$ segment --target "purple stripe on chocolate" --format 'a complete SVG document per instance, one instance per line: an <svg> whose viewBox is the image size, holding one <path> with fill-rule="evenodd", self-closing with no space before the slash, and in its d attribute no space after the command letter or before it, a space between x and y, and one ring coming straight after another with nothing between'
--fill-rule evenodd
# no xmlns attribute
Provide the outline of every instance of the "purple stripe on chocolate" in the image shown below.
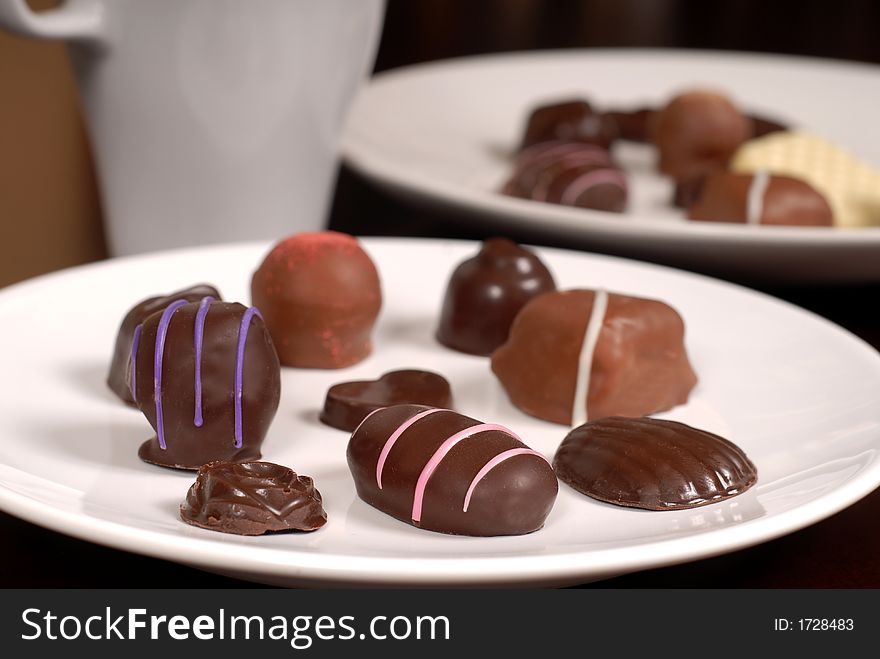
<svg viewBox="0 0 880 659"><path fill-rule="evenodd" d="M442 411L451 411L440 408L431 408L418 413L405 421L391 434L381 450L377 463L376 471L377 485L382 490L382 475L385 463L392 447L404 432L415 423L422 418L434 413Z"/></svg>
<svg viewBox="0 0 880 659"><path fill-rule="evenodd" d="M531 449L525 448L514 448L503 452L490 459L480 470L476 475L470 484L465 496L463 506L463 513L467 512L473 492L478 484L490 471L503 462L513 457L520 455L534 455L549 463L546 457L539 453Z"/></svg>
<svg viewBox="0 0 880 659"><path fill-rule="evenodd" d="M195 359L195 404L194 425L200 428L203 424L202 405L201 358L202 354L204 327L205 319L211 304L215 299L211 296L205 296L201 301L195 318L194 335Z"/></svg>
<svg viewBox="0 0 880 659"><path fill-rule="evenodd" d="M129 383L131 396L135 403L137 402L136 391L136 361L140 338L143 324L140 324L135 328L133 336L130 359L130 369L129 373L130 381Z"/></svg>
<svg viewBox="0 0 880 659"><path fill-rule="evenodd" d="M181 299L173 302L164 309L158 325L154 355L154 397L156 408L156 425L158 442L162 450L166 449L164 433L164 421L163 417L161 384L162 380L162 371L165 341L169 325L174 312L182 306L189 303L185 300Z"/></svg>
<svg viewBox="0 0 880 659"><path fill-rule="evenodd" d="M418 478L415 490L411 517L414 522L420 521L425 491L430 478L447 454L461 441L481 432L496 431L502 432L521 441L511 430L501 425L484 423L472 426L456 433L442 443L424 466Z"/></svg>
<svg viewBox="0 0 880 659"><path fill-rule="evenodd" d="M241 448L243 440L242 433L242 406L243 384L243 365L246 342L250 324L253 317L255 315L262 319L262 315L256 307L250 307L245 312L242 317L238 338L235 372L234 391L234 409L235 421L234 436L236 448Z"/></svg>

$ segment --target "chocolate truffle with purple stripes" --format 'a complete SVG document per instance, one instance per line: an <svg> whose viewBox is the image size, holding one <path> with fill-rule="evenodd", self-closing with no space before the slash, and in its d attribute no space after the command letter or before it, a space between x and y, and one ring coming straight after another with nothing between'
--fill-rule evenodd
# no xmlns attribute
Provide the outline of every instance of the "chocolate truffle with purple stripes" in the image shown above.
<svg viewBox="0 0 880 659"><path fill-rule="evenodd" d="M130 392L129 369L132 342L136 328L151 314L162 309L175 300L184 299L190 302L197 302L207 295L220 300L220 294L214 286L201 284L166 295L151 297L143 300L130 309L124 317L117 334L113 355L107 378L107 385L122 401L131 406L136 406Z"/></svg>
<svg viewBox="0 0 880 659"><path fill-rule="evenodd" d="M184 469L197 469L206 463L217 460L241 462L260 459L260 447L279 404L280 392L280 366L274 346L258 310L206 297L195 303L178 300L148 317L136 332L132 348L132 394L139 407L155 430L157 435L140 446L139 456L148 463Z"/></svg>
<svg viewBox="0 0 880 659"><path fill-rule="evenodd" d="M379 409L368 416L352 434L347 451L348 463L360 498L385 513L420 528L450 534L476 536L521 535L540 529L553 506L559 489L555 474L544 456L530 449L510 430L502 426L484 423L452 411L416 405L399 405Z"/></svg>

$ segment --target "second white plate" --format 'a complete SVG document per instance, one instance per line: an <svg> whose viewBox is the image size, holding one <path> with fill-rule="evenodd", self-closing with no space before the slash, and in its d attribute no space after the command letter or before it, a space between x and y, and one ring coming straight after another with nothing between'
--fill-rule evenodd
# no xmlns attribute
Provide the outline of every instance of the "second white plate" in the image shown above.
<svg viewBox="0 0 880 659"><path fill-rule="evenodd" d="M815 59L716 52L623 49L529 53L465 58L403 68L379 74L356 100L343 141L343 155L352 167L389 190L421 202L445 206L502 234L506 227L518 227L625 254L740 276L781 281L880 281L880 227L852 230L797 227L769 227L687 222L669 204L671 185L655 173L651 147L622 144L618 155L630 174L632 191L629 212L619 215L509 198L496 192L510 170L510 156L518 141L528 112L538 103L585 96L601 108L660 105L679 89L708 85L730 94L743 108L800 125L839 144L880 167L880 141L875 139L876 107L880 106L880 67Z"/></svg>

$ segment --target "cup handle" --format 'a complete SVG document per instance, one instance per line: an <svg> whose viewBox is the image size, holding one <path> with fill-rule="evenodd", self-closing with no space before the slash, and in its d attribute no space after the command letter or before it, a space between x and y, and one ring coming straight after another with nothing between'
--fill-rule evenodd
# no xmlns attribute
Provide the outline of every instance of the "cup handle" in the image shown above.
<svg viewBox="0 0 880 659"><path fill-rule="evenodd" d="M39 13L31 10L25 0L0 0L0 25L13 32L26 36L42 39L65 39L96 42L102 41L105 20L103 3L93 0L67 1L59 8Z"/></svg>

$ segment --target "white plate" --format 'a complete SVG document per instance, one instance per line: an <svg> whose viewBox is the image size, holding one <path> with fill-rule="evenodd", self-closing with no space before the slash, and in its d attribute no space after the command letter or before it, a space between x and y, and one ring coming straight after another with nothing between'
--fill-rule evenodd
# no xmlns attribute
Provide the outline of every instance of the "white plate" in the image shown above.
<svg viewBox="0 0 880 659"><path fill-rule="evenodd" d="M451 208L502 232L505 226L538 231L582 244L732 275L794 281L880 281L880 227L852 230L825 228L755 226L687 222L670 205L671 185L655 173L652 147L622 144L617 155L630 173L632 192L629 212L625 216L504 197L496 192L510 171L510 156L520 138L527 113L540 102L587 96L597 107L661 105L678 89L709 85L729 93L743 108L803 126L847 148L869 162L880 167L880 140L875 139L880 93L880 67L802 58L694 51L592 50L516 54L459 59L398 69L378 75L359 96L350 116L342 150L350 166L396 193Z"/></svg>
<svg viewBox="0 0 880 659"><path fill-rule="evenodd" d="M535 448L551 456L567 429L528 417L511 406L490 371L487 360L446 350L432 339L441 297L450 268L475 250L473 243L371 239L363 241L381 271L386 301L378 324L375 354L357 366L340 371L284 369L282 403L264 447L264 457L314 477L325 499L330 522L313 534L244 538L192 528L178 520L177 509L194 475L150 466L137 459L137 446L152 433L144 417L113 399L103 382L118 322L129 306L141 297L204 280L217 284L228 299L248 300L248 279L267 248L262 244L185 250L112 261L47 276L0 292L0 311L3 415L0 419L0 508L35 523L98 543L262 581L289 584L551 584L574 583L725 552L782 535L830 515L870 492L880 481L880 355L843 330L800 309L746 289L678 271L606 257L547 249L540 251L563 287L602 285L612 290L662 298L680 310L688 326L687 348L701 380L689 404L664 415L720 433L741 445L758 465L758 486L727 502L681 512L643 512L595 502L564 486L544 529L528 536L479 539L447 536L419 530L382 514L357 499L344 457L348 434L321 425L316 416L328 386L344 380L374 377L396 367L425 367L447 375L460 411L509 426Z"/></svg>

